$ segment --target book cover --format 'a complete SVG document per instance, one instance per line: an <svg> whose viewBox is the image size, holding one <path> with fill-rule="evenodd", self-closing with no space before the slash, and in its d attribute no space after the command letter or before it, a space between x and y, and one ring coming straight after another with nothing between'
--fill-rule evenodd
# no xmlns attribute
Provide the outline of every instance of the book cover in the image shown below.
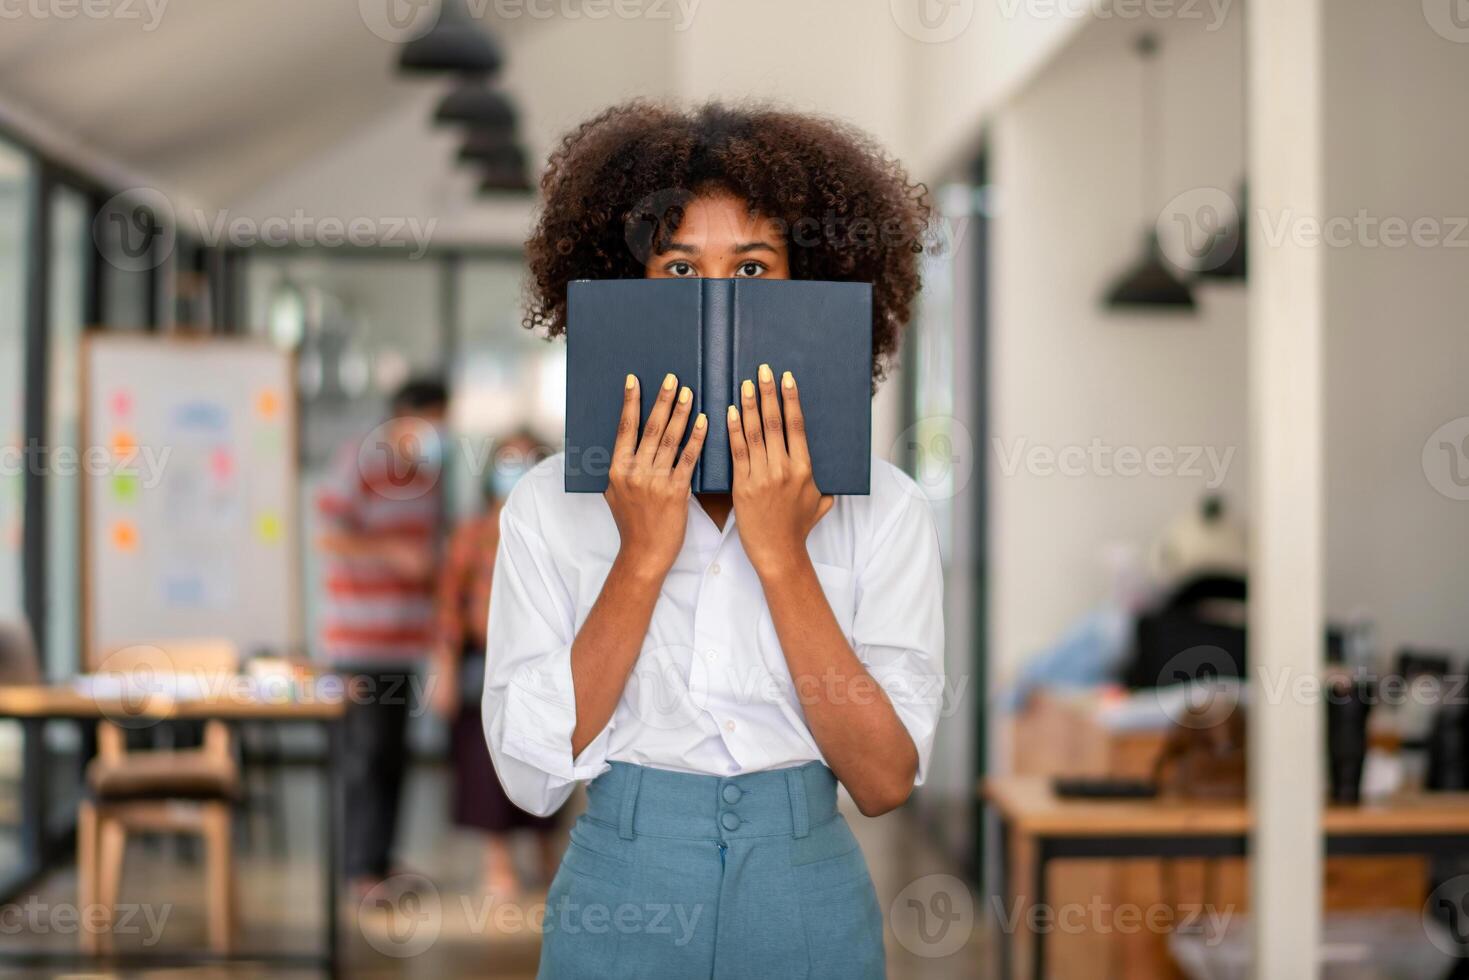
<svg viewBox="0 0 1469 980"><path fill-rule="evenodd" d="M755 379L758 366L767 362L778 376L788 369L797 377L816 485L825 494L868 494L871 452L871 286L861 283L755 279L689 279L576 280L568 287L566 441L566 491L604 492L627 373L641 379L642 419L646 420L664 375L672 371L693 393L693 413L705 412L711 425L692 485L695 493L730 491L731 461L725 421L727 406L737 402L740 382Z"/></svg>

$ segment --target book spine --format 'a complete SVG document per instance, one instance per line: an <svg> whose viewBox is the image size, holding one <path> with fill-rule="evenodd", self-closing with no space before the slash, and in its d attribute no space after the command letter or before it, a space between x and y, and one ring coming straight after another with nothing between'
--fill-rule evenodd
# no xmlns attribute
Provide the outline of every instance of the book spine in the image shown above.
<svg viewBox="0 0 1469 980"><path fill-rule="evenodd" d="M734 281L727 279L705 279L702 284L703 296L699 341L701 373L698 405L707 416L709 426L700 464L694 478L693 492L728 492L731 487L732 466L725 417L733 396L732 379L735 368L733 359L734 329Z"/></svg>

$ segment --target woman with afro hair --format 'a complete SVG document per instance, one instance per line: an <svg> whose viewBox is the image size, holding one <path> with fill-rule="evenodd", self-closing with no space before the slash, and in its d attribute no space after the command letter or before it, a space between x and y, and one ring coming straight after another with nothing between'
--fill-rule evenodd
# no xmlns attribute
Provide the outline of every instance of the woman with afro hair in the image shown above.
<svg viewBox="0 0 1469 980"><path fill-rule="evenodd" d="M812 481L798 378L761 366L722 419L692 413L691 379L628 377L606 494L567 494L562 455L545 460L518 483L504 507L490 612L483 718L495 768L510 798L532 813L551 813L584 781L589 799L547 896L540 978L871 978L884 976L883 919L863 856L837 804L838 782L867 817L900 807L924 776L943 699L942 586L937 535L923 493L895 467L874 456L869 496L824 497ZM638 102L607 110L570 132L552 155L541 181L544 205L527 247L530 272L527 325L553 337L566 332L567 284L578 279L681 277L840 280L872 284L872 384L881 383L911 313L929 216L924 190L869 138L839 122L771 107L710 105L691 111ZM732 493L693 495L690 477L710 424L727 425L734 473ZM649 417L640 417L642 384L659 387Z"/></svg>

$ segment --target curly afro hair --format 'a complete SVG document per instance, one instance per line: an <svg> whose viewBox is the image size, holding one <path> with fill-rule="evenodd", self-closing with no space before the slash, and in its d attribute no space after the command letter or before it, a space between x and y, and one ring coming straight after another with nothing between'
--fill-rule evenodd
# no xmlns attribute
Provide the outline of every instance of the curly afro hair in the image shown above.
<svg viewBox="0 0 1469 980"><path fill-rule="evenodd" d="M639 101L610 108L568 133L551 156L541 181L544 205L527 247L529 273L526 327L554 337L566 331L567 283L579 279L641 278L649 255L666 247L682 218L684 203L701 194L726 191L749 203L751 214L773 220L787 238L793 279L863 281L873 285L873 383L877 383L897 350L919 286L918 258L925 246L930 210L924 185L910 181L903 168L866 135L842 123L768 106L736 107L713 103L689 112Z"/></svg>

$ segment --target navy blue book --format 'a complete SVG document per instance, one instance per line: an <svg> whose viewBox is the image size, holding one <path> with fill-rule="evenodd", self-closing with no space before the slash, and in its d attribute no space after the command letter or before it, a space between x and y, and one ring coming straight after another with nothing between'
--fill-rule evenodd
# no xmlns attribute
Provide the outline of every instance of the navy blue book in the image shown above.
<svg viewBox="0 0 1469 980"><path fill-rule="evenodd" d="M871 453L871 286L863 283L790 280L688 279L577 280L568 286L567 340L568 344L565 489L569 492L604 492L627 373L641 380L642 420L647 417L664 376L671 371L693 391L693 417L702 410L709 419L709 430L692 488L695 493L729 492L731 488L731 461L725 417L744 379L756 380L758 365L768 363L778 377L789 369L796 378L806 423L815 484L825 494L868 494Z"/></svg>

